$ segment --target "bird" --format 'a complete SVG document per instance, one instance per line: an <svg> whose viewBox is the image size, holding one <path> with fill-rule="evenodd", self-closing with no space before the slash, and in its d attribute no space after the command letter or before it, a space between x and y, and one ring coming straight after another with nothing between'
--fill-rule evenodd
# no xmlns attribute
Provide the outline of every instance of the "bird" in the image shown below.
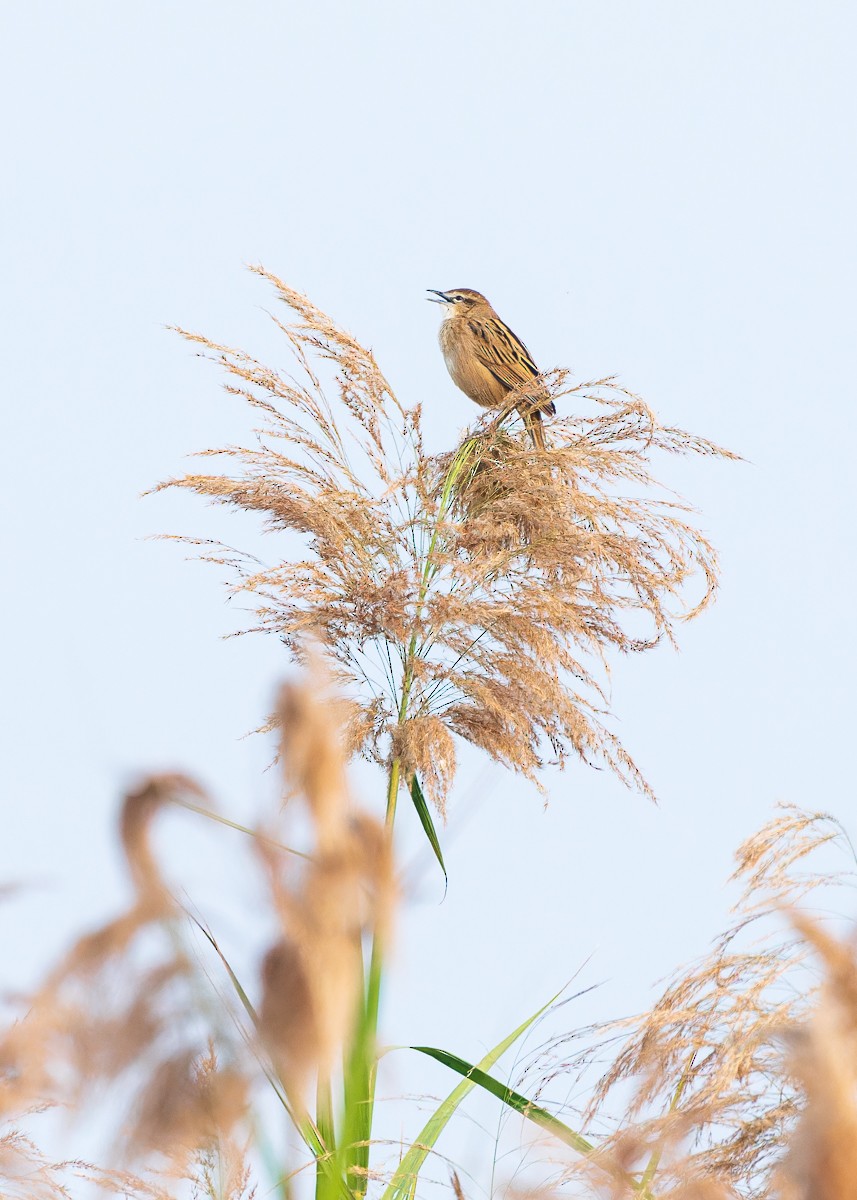
<svg viewBox="0 0 857 1200"><path fill-rule="evenodd" d="M476 403L485 408L501 408L510 393L532 381L540 373L525 345L498 315L484 295L468 287L448 290L426 289L433 294L427 299L444 306L444 318L440 327L439 340L446 366L455 385ZM555 407L545 387L518 405L536 448L546 449L541 417L555 415Z"/></svg>

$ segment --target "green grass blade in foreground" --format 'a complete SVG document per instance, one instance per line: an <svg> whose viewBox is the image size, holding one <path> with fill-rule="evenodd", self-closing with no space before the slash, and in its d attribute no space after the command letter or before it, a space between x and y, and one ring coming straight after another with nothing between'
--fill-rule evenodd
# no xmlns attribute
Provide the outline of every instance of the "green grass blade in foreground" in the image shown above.
<svg viewBox="0 0 857 1200"><path fill-rule="evenodd" d="M602 1167L605 1173L614 1179L618 1177L636 1191L640 1191L641 1183L635 1176L623 1171L608 1161L598 1164L598 1149L594 1144L558 1119L545 1109L486 1073L483 1062L478 1065L471 1064L457 1056L433 1047L415 1046L411 1048L437 1060L497 1097L506 1105L555 1137L563 1143Z"/></svg>
<svg viewBox="0 0 857 1200"><path fill-rule="evenodd" d="M178 806L203 817L213 822L242 833L256 841L260 841L294 856L309 860L311 856L264 835L257 831L223 816L215 811L194 804L184 799L177 799L173 802Z"/></svg>
<svg viewBox="0 0 857 1200"><path fill-rule="evenodd" d="M421 1046L410 1047L440 1062L497 1097L504 1103L582 1154L590 1155L595 1149L594 1144L561 1122L549 1112L486 1073L480 1065L471 1064L457 1056L436 1048Z"/></svg>
<svg viewBox="0 0 857 1200"><path fill-rule="evenodd" d="M404 1156L380 1200L404 1200L413 1195L420 1170L443 1130L462 1101L475 1085L477 1080L465 1077L464 1081L458 1085L434 1112ZM497 1045L480 1061L478 1069L482 1071L492 1066L533 1024L557 1000L555 996Z"/></svg>
<svg viewBox="0 0 857 1200"><path fill-rule="evenodd" d="M369 1141L371 1134L371 1121L369 1100L371 1076L375 1063L374 1029L369 1011L364 986L354 1037L346 1052L343 1075L343 1096L344 1104L340 1150L345 1175L350 1189L358 1196L365 1193L368 1176Z"/></svg>
<svg viewBox="0 0 857 1200"><path fill-rule="evenodd" d="M416 774L411 777L410 788L410 793L415 808L423 829L443 872L445 884L448 884L448 877L439 841L429 809Z"/></svg>
<svg viewBox="0 0 857 1200"><path fill-rule="evenodd" d="M275 1094L319 1165L328 1186L328 1195L332 1196L338 1194L342 1200L352 1200L351 1194L339 1172L331 1152L318 1128L308 1117L302 1116L295 1111L274 1073L260 1060L261 1067ZM213 934L193 914L187 914L210 944L220 959L241 1002L254 1027L258 1029L258 1016L253 1005Z"/></svg>
<svg viewBox="0 0 857 1200"><path fill-rule="evenodd" d="M327 1154L317 1155L316 1165L315 1200L336 1200L340 1193L341 1176L337 1162L335 1130L330 1080L319 1078L317 1084L316 1125L322 1146L327 1147Z"/></svg>
<svg viewBox="0 0 857 1200"><path fill-rule="evenodd" d="M231 983L254 1027L258 1029L258 1015L247 994L214 936L208 928L196 917L188 912L188 917L196 926L210 944L219 958L227 973Z"/></svg>

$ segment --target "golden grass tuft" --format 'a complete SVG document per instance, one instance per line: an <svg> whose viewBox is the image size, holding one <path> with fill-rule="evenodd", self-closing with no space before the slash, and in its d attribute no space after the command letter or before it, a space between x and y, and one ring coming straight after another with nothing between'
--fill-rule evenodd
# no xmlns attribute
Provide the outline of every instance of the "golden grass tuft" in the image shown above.
<svg viewBox="0 0 857 1200"><path fill-rule="evenodd" d="M121 833L130 876L135 886L135 900L127 912L79 939L50 975L33 999L27 1018L12 1028L0 1044L0 1058L6 1070L0 1103L13 1109L45 1100L69 1068L83 1097L87 1079L120 1073L128 1063L137 1060L156 1037L159 1026L158 1001L185 969L185 962L171 954L145 968L144 987L133 997L111 1004L136 939L155 921L166 916L170 906L148 847L148 829L152 818L172 789L184 788L186 781L175 778L154 780L126 797L121 815ZM92 998L101 994L102 1008L96 1014Z"/></svg>
<svg viewBox="0 0 857 1200"><path fill-rule="evenodd" d="M789 804L738 849L734 880L741 889L733 924L715 942L709 954L678 972L645 1015L601 1027L583 1057L588 1061L610 1049L612 1061L595 1088L583 1121L591 1123L617 1109L621 1114L613 1134L602 1145L626 1152L631 1146L638 1171L655 1162L651 1185L652 1196L672 1195L672 1188L720 1188L740 1196L764 1196L776 1191L776 1168L786 1146L803 1145L814 1103L802 1096L800 1063L818 1064L818 1058L793 1057L791 1069L784 1063L782 1039L786 1031L825 1022L831 986L857 1022L857 984L851 952L823 935L800 914L793 916L795 930L784 929L784 908L845 877L832 874L817 852L835 843L851 857L850 844L841 826L829 813L805 811ZM809 965L807 941L823 953L830 981L821 988ZM852 1082L856 1065L841 1025L832 1041L849 1062ZM825 1088L837 1087L825 1064L820 1065Z"/></svg>
<svg viewBox="0 0 857 1200"><path fill-rule="evenodd" d="M206 795L191 779L177 774L152 777L126 795L119 818L119 833L133 896L125 912L78 940L27 1001L27 1014L0 1038L0 1118L9 1124L5 1137L0 1132L0 1195L17 1196L15 1179L29 1176L33 1197L64 1197L69 1164L50 1164L14 1123L30 1110L59 1105L82 1115L107 1097L123 1096L114 1123L121 1168L112 1172L71 1164L104 1191L131 1196L173 1196L169 1180L194 1180L198 1196L237 1197L252 1195L243 1144L249 1135L248 1112L260 1080L273 1079L293 1120L301 1122L309 1082L334 1070L353 1032L362 979L361 945L364 935L378 930L388 940L395 889L389 836L377 822L353 807L347 785L339 719L344 710L317 672L315 680L282 688L276 714L284 781L284 815L301 803L309 814L313 842L306 854L285 848L276 829L257 835L254 842L278 933L262 959L256 1004L241 990L213 936L193 917L219 955L237 989L231 1005L221 994L212 1005L209 972L187 937L191 923L164 878L151 840L152 824L170 803L203 813ZM156 1171L152 1178L134 1176L129 1168L142 1161Z"/></svg>
<svg viewBox="0 0 857 1200"><path fill-rule="evenodd" d="M4 1122L0 1130L0 1193L5 1200L71 1200L71 1194L64 1181L64 1164L52 1163L18 1124ZM24 1120L38 1114L41 1110L37 1109L19 1114Z"/></svg>
<svg viewBox="0 0 857 1200"><path fill-rule="evenodd" d="M420 406L405 407L394 394L371 353L303 296L264 269L256 268L291 314L288 321L275 320L292 359L287 373L201 335L179 332L226 372L226 390L249 404L261 420L252 443L204 452L224 459L225 473L192 473L164 483L261 516L268 532L301 534L306 551L293 560L284 554L267 565L221 544L196 542L204 559L230 567L235 588L254 597L258 629L276 634L298 660L310 635L321 641L356 708L351 730L354 748L388 767L400 760L401 778L425 773L432 798L441 810L455 769L456 736L533 780L548 761L564 764L570 756L609 766L627 784L650 791L634 761L609 727L608 654L642 651L662 639L674 642L678 623L698 614L712 599L718 575L715 551L693 522L692 509L657 485L652 455L691 454L735 457L706 440L658 423L648 406L610 379L575 385L566 371L540 379L560 407L595 411L551 421L547 453L535 453L514 411L522 397L511 397L509 413L484 415L452 454L430 455L423 448Z"/></svg>
<svg viewBox="0 0 857 1200"><path fill-rule="evenodd" d="M177 1160L180 1169L185 1172L197 1153L215 1144L232 1130L244 1116L247 1105L247 1081L238 1071L220 1069L213 1048L204 1053L190 1048L157 1064L137 1098L127 1149L133 1159L143 1158L154 1151Z"/></svg>
<svg viewBox="0 0 857 1200"><path fill-rule="evenodd" d="M281 691L276 722L281 734L281 755L287 787L300 794L312 817L316 846L296 878L294 859L269 840L260 840L258 848L268 874L282 933L264 956L259 1032L295 1105L300 1106L311 1075L330 1076L355 1025L363 976L361 940L368 930L389 930L394 887L390 842L375 820L353 809L346 782L341 741L332 717L337 711L322 680L317 675L315 683L290 684Z"/></svg>
<svg viewBox="0 0 857 1200"><path fill-rule="evenodd" d="M800 1118L790 1139L787 1153L774 1182L782 1200L855 1200L857 1196L857 955L854 942L848 946L827 935L819 925L796 913L792 919L800 933L822 961L824 972L819 1001L807 1023L791 1032L789 1067L800 1083L804 1096Z"/></svg>
<svg viewBox="0 0 857 1200"><path fill-rule="evenodd" d="M122 1122L123 1155L130 1159L155 1153L186 1162L200 1147L227 1135L244 1110L246 1085L233 1069L220 1069L210 1046L197 1035L195 965L183 946L177 926L185 920L161 876L149 839L152 820L166 804L201 798L200 787L182 775L156 776L126 795L120 815L120 836L135 897L126 912L78 940L31 998L26 1016L8 1031L0 1044L0 1057L4 1070L0 1104L5 1112L19 1111L35 1104L60 1104L82 1113L111 1082L122 1082L133 1097Z"/></svg>

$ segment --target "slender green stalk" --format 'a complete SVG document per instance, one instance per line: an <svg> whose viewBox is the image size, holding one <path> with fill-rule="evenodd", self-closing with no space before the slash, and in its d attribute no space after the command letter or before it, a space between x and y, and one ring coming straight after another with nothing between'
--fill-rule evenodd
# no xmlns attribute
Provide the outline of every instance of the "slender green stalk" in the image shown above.
<svg viewBox="0 0 857 1200"><path fill-rule="evenodd" d="M389 777L385 817L385 824L391 837L395 818L397 798L399 788L401 765L400 761L397 757L391 765Z"/></svg>
<svg viewBox="0 0 857 1200"><path fill-rule="evenodd" d="M656 1175L660 1162L662 1149L659 1144L654 1150L644 1171L640 1184L640 1191L646 1200L653 1200L651 1185ZM671 1099L668 1111L671 1115L677 1110L694 1064L698 1052L694 1051L685 1070L681 1074Z"/></svg>
<svg viewBox="0 0 857 1200"><path fill-rule="evenodd" d="M373 936L363 1005L345 1073L345 1107L343 1153L348 1186L358 1200L365 1196L368 1179L369 1153L373 1121L377 1072L377 1054L376 1043L386 946L381 933L376 929ZM455 483L474 451L474 444L468 441L454 460L445 479L439 506L438 522L432 532L421 576L416 612L420 615L436 570L434 555L439 535L439 524L450 507ZM420 653L418 637L415 631L410 637L404 657L398 720L400 726L407 721L415 672L415 662ZM385 822L388 837L392 840L401 778L401 761L397 756L390 764L386 799Z"/></svg>
<svg viewBox="0 0 857 1200"><path fill-rule="evenodd" d="M315 1196L316 1200L335 1200L339 1193L338 1182L339 1171L331 1172L328 1156L336 1151L335 1127L330 1083L329 1079L319 1077L317 1085L316 1114L316 1125L322 1141L327 1150L327 1154L316 1158L316 1177Z"/></svg>
<svg viewBox="0 0 857 1200"><path fill-rule="evenodd" d="M373 1118L377 1068L376 1044L385 948L381 934L377 929L373 937L364 1001L350 1057L346 1065L345 1093L346 1103L344 1148L348 1186L357 1198L365 1196L368 1178L369 1151ZM394 759L389 771L385 820L388 836L392 837L401 772L400 759ZM407 712L404 698L402 711Z"/></svg>

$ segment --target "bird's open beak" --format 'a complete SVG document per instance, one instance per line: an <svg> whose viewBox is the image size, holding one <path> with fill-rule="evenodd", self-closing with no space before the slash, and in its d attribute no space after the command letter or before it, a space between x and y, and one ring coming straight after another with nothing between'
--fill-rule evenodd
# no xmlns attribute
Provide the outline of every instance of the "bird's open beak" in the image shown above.
<svg viewBox="0 0 857 1200"><path fill-rule="evenodd" d="M427 289L427 291L432 292L432 296L426 298L431 302L444 304L449 302L447 294L442 291L434 289Z"/></svg>

